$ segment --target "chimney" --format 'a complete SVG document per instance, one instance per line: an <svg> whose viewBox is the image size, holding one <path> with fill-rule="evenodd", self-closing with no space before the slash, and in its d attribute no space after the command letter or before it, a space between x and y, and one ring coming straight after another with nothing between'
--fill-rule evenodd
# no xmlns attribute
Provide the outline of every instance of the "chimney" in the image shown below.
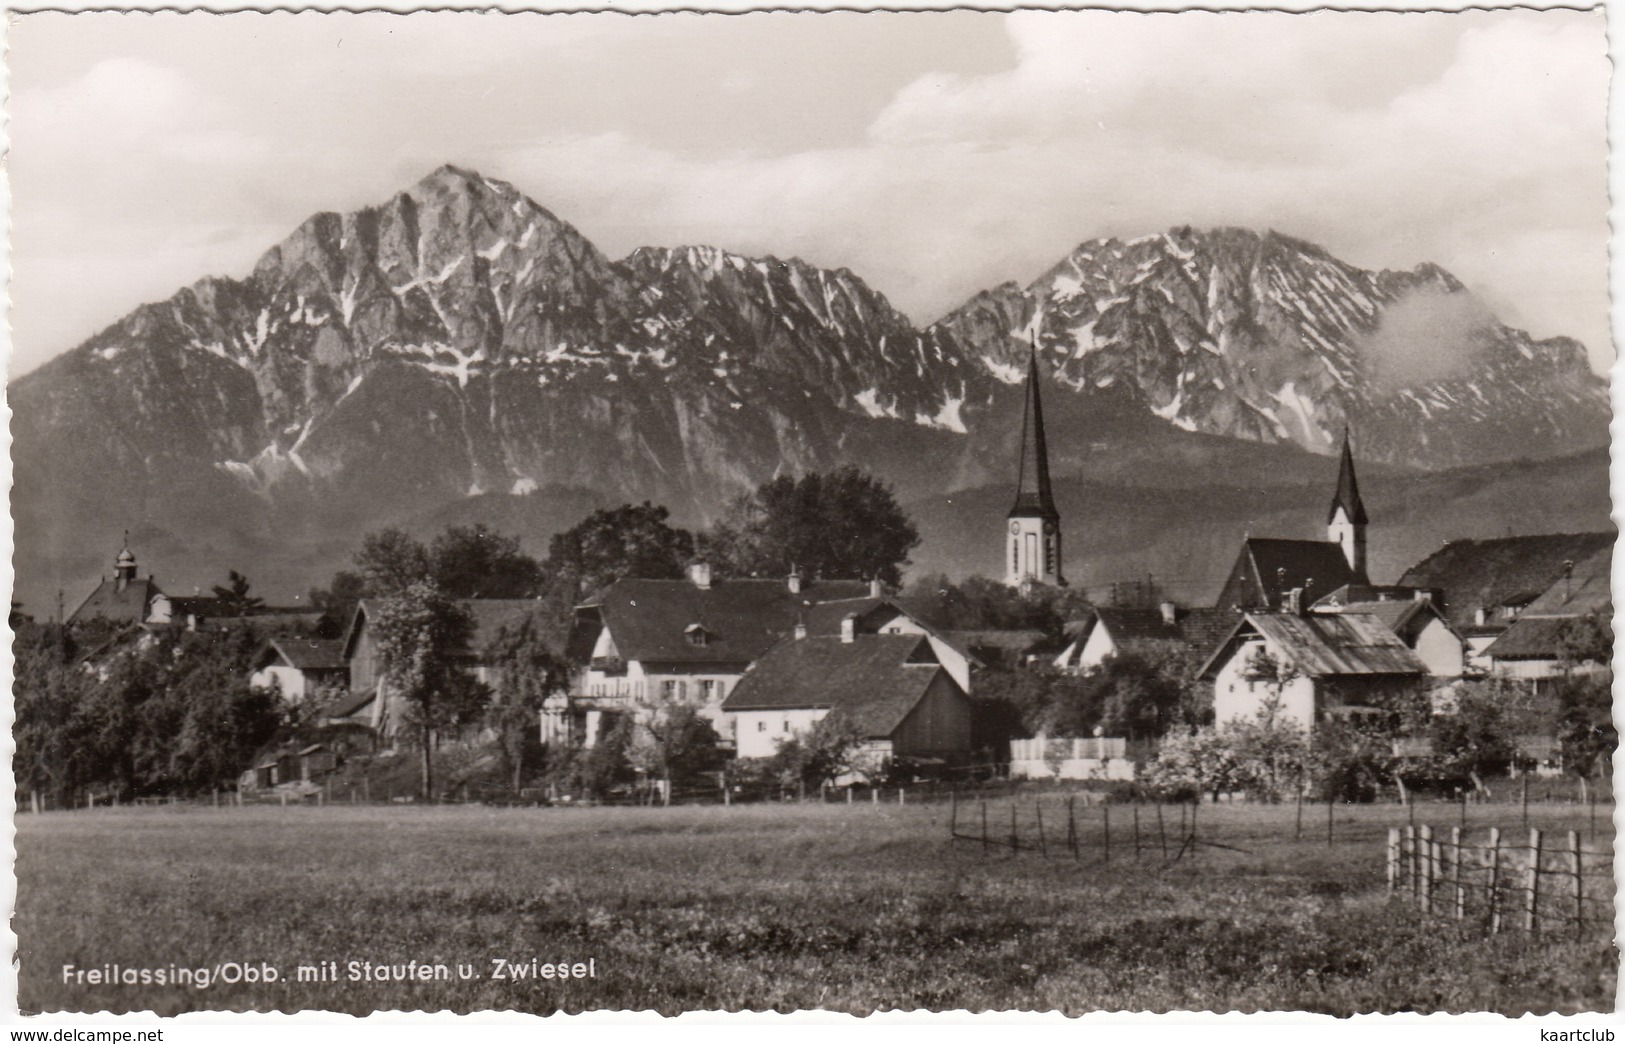
<svg viewBox="0 0 1625 1044"><path fill-rule="evenodd" d="M871 579L869 587L869 597L874 598L880 598L885 596L886 592L884 583L878 576Z"/></svg>
<svg viewBox="0 0 1625 1044"><path fill-rule="evenodd" d="M1282 610L1292 615L1302 615L1303 597L1303 588L1294 588L1284 594Z"/></svg>
<svg viewBox="0 0 1625 1044"><path fill-rule="evenodd" d="M1481 606L1476 609L1474 616L1476 626L1483 626L1486 624L1487 614L1485 607Z"/></svg>
<svg viewBox="0 0 1625 1044"><path fill-rule="evenodd" d="M802 590L802 577L798 567L793 565L787 580L788 591L792 595L799 595Z"/></svg>
<svg viewBox="0 0 1625 1044"><path fill-rule="evenodd" d="M700 590L709 590L711 586L711 569L708 562L701 560L697 560L690 563L688 567L688 575L691 582Z"/></svg>
<svg viewBox="0 0 1625 1044"><path fill-rule="evenodd" d="M1413 599L1417 602L1427 604L1433 603L1433 591L1425 589L1417 589L1413 591Z"/></svg>
<svg viewBox="0 0 1625 1044"><path fill-rule="evenodd" d="M798 619L794 626L793 633L793 638L798 641L806 639L808 634L808 630L804 617L798 615Z"/></svg>
<svg viewBox="0 0 1625 1044"><path fill-rule="evenodd" d="M1165 600L1160 603L1159 608L1164 625L1173 626L1177 621L1177 607L1174 602Z"/></svg>
<svg viewBox="0 0 1625 1044"><path fill-rule="evenodd" d="M855 640L856 613L848 613L843 619L841 625L841 639L844 644L852 644Z"/></svg>

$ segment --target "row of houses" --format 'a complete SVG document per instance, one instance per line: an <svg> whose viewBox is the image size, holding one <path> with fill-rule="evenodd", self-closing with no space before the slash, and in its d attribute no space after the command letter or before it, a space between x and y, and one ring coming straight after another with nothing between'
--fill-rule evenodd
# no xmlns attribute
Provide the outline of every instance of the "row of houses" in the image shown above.
<svg viewBox="0 0 1625 1044"><path fill-rule="evenodd" d="M1567 638L1575 619L1611 619L1611 532L1452 541L1385 586L1367 574L1367 515L1346 434L1323 541L1247 536L1213 606L1099 606L1070 624L1059 639L1033 631L950 632L936 629L879 583L804 577L721 579L699 560L679 579L623 578L576 606L565 656L575 666L570 685L547 699L537 724L544 742L593 746L618 718L686 704L708 718L737 757L765 757L836 710L858 725L873 757L962 764L972 751L1010 738L974 735L973 686L980 669L1096 670L1115 655L1186 664L1193 682L1211 693L1214 719L1221 723L1253 715L1269 698L1311 730L1329 715L1358 713L1420 683L1442 690L1460 679L1497 674L1536 683L1576 670L1603 670L1605 663L1577 663ZM292 703L320 699L319 721L364 726L386 744L400 734L401 714L381 674L373 626L377 603L362 601L337 639L270 635L254 662L254 684L276 687ZM1050 487L1035 358L1030 372L1016 500L1000 536L1010 584L1025 591L1065 583L1057 510ZM207 599L170 599L151 578L137 580L134 555L123 550L111 581L104 580L75 614L122 618L152 626L201 626L222 609ZM491 641L502 629L540 610L535 601L478 599L466 603L474 628L457 661L489 681ZM1290 677L1259 678L1261 656L1281 666Z"/></svg>

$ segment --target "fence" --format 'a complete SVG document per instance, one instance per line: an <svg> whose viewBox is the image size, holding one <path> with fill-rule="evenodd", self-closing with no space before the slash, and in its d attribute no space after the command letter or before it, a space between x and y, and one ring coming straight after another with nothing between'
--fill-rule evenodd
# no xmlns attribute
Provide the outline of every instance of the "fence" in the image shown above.
<svg viewBox="0 0 1625 1044"><path fill-rule="evenodd" d="M1198 836L1199 803L1115 804L1109 801L1077 801L1074 794L1051 804L1046 827L1045 802L1034 799L1030 816L1023 817L1020 800L1009 801L1007 822L1002 810L990 816L988 801L979 797L974 804L959 801L957 792L949 792L949 841L977 843L985 855L997 849L1036 852L1047 859L1052 853L1081 863L1086 857L1108 864L1112 861L1114 840L1113 809L1117 809L1115 833L1118 859L1158 857L1167 865L1202 847L1246 851Z"/></svg>
<svg viewBox="0 0 1625 1044"><path fill-rule="evenodd" d="M1407 894L1419 911L1432 916L1483 923L1492 935L1508 927L1534 932L1570 927L1579 936L1588 928L1611 928L1614 915L1613 849L1585 846L1578 832L1569 830L1558 845L1551 844L1540 829L1529 829L1526 844L1504 841L1500 828L1490 828L1481 842L1469 841L1461 827L1451 827L1446 841L1429 825L1390 828L1387 845L1387 886L1391 897Z"/></svg>

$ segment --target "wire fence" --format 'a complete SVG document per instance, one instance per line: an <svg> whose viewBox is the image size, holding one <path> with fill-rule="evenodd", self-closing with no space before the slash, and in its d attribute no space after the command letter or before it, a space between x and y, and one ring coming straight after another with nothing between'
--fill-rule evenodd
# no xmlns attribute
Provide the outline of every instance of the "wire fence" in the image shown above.
<svg viewBox="0 0 1625 1044"><path fill-rule="evenodd" d="M1387 887L1391 898L1407 897L1419 911L1429 916L1482 923L1491 935L1510 928L1531 932L1572 930L1579 937L1589 929L1612 929L1615 891L1612 848L1585 844L1576 830L1550 838L1539 828L1528 829L1526 841L1504 838L1499 828L1489 828L1481 840L1470 838L1459 826L1451 827L1447 836L1427 824L1390 828L1387 843Z"/></svg>

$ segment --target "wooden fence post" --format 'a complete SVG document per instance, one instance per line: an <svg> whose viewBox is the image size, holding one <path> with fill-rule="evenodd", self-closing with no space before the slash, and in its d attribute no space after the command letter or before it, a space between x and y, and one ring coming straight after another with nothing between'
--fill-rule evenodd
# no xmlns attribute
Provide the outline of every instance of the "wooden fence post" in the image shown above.
<svg viewBox="0 0 1625 1044"><path fill-rule="evenodd" d="M1110 804L1109 800L1102 803L1103 813L1103 862L1110 864Z"/></svg>
<svg viewBox="0 0 1625 1044"><path fill-rule="evenodd" d="M1436 871L1434 863L1435 853L1431 825L1424 824L1419 829L1419 845L1421 849L1423 877L1420 906L1424 913L1433 914L1433 894Z"/></svg>
<svg viewBox="0 0 1625 1044"><path fill-rule="evenodd" d="M1570 868L1574 878L1574 915L1577 937L1583 937L1584 927L1584 904L1581 851L1578 832L1570 830L1567 837Z"/></svg>
<svg viewBox="0 0 1625 1044"><path fill-rule="evenodd" d="M1302 836L1302 828L1304 788L1300 777L1297 788L1296 801L1295 840L1301 840Z"/></svg>
<svg viewBox="0 0 1625 1044"><path fill-rule="evenodd" d="M1010 823L1010 843L1013 857L1019 850L1019 838L1017 826L1017 806L1018 802L1014 795L1012 795Z"/></svg>
<svg viewBox="0 0 1625 1044"><path fill-rule="evenodd" d="M1462 827L1452 827L1451 843L1450 875L1454 901L1454 915L1457 920L1462 920L1465 915L1465 893L1462 881Z"/></svg>
<svg viewBox="0 0 1625 1044"><path fill-rule="evenodd" d="M1164 823L1163 804L1159 795L1156 803L1158 834L1162 857L1166 862L1168 854L1167 840Z"/></svg>
<svg viewBox="0 0 1625 1044"><path fill-rule="evenodd" d="M1396 827L1390 827L1388 833L1388 840L1386 856L1386 879L1388 895L1392 896L1396 889L1400 843L1400 830Z"/></svg>
<svg viewBox="0 0 1625 1044"><path fill-rule="evenodd" d="M1494 935L1499 933L1501 921L1501 905L1499 900L1500 882L1500 862L1501 844L1500 829L1493 826L1490 830L1488 851L1489 867L1488 896L1490 933Z"/></svg>
<svg viewBox="0 0 1625 1044"><path fill-rule="evenodd" d="M1073 796L1068 796L1066 804L1068 821L1068 843L1075 862L1079 860L1079 849L1074 816L1074 800Z"/></svg>
<svg viewBox="0 0 1625 1044"><path fill-rule="evenodd" d="M1040 851L1043 858L1047 858L1047 843L1043 826L1041 801L1035 800L1035 816L1036 820Z"/></svg>
<svg viewBox="0 0 1625 1044"><path fill-rule="evenodd" d="M1529 792L1528 775L1527 771L1523 771L1521 775L1522 790L1521 791L1521 806L1522 824L1526 829L1528 826L1528 800Z"/></svg>
<svg viewBox="0 0 1625 1044"><path fill-rule="evenodd" d="M950 839L957 837L957 789L950 790Z"/></svg>
<svg viewBox="0 0 1625 1044"><path fill-rule="evenodd" d="M1334 846L1334 820L1335 798L1328 792L1327 809L1327 837L1326 842L1328 847Z"/></svg>
<svg viewBox="0 0 1625 1044"><path fill-rule="evenodd" d="M1137 863L1141 857L1141 841L1139 807L1138 803L1134 803L1132 809L1134 858Z"/></svg>
<svg viewBox="0 0 1625 1044"><path fill-rule="evenodd" d="M902 806L906 804L906 788L899 786L898 801L899 806Z"/></svg>
<svg viewBox="0 0 1625 1044"><path fill-rule="evenodd" d="M1542 851L1542 834L1538 828L1531 828L1529 835L1529 862L1525 877L1525 886L1527 891L1524 921L1526 931L1538 932L1540 876L1540 863Z"/></svg>
<svg viewBox="0 0 1625 1044"><path fill-rule="evenodd" d="M988 832L987 809L985 798L979 798L981 825L981 834L983 845L984 855L988 852L990 844Z"/></svg>

